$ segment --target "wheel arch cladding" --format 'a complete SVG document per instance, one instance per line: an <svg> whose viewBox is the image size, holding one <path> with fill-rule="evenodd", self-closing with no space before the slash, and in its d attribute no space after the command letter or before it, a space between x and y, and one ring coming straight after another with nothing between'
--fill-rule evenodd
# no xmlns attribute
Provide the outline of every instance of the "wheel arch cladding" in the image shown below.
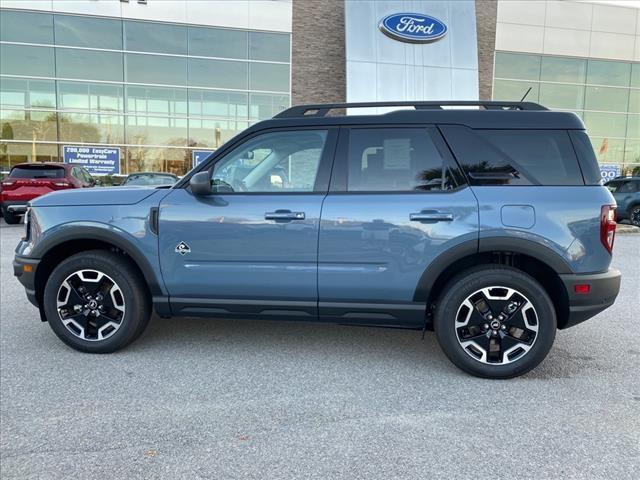
<svg viewBox="0 0 640 480"><path fill-rule="evenodd" d="M531 241L506 237L491 237L473 241L468 241L458 245L438 256L425 270L414 293L413 301L434 304L448 282L461 272L478 265L493 265L497 264L510 265L528 274L538 281L551 297L556 311L559 328L563 328L569 317L569 300L564 286L559 276L562 273L573 273L568 264L559 254L549 248Z"/></svg>
<svg viewBox="0 0 640 480"><path fill-rule="evenodd" d="M31 257L42 259L36 271L35 284L36 296L39 302L41 301L46 281L57 264L61 261L79 252L99 249L115 251L129 258L144 279L150 294L159 296L163 295L160 281L148 260L138 247L125 237L99 227L80 226L76 228L66 228L65 230L44 239L34 247Z"/></svg>

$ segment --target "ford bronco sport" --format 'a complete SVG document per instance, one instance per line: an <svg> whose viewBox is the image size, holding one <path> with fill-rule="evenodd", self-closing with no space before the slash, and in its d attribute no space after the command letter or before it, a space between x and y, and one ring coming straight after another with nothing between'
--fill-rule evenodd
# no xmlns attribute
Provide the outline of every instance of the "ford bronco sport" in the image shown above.
<svg viewBox="0 0 640 480"><path fill-rule="evenodd" d="M616 226L614 197L601 183L596 161L582 121L572 113L554 112L530 102L399 102L393 103L294 106L236 136L169 189L116 188L52 193L31 202L24 239L17 246L14 269L29 298L60 339L77 350L100 353L114 352L136 339L144 330L153 309L161 317L189 316L289 319L434 330L445 355L461 369L481 377L508 378L523 374L538 365L549 352L557 331L578 324L612 305L619 291L620 273L610 267ZM403 107L383 114L353 114L359 107Z"/></svg>

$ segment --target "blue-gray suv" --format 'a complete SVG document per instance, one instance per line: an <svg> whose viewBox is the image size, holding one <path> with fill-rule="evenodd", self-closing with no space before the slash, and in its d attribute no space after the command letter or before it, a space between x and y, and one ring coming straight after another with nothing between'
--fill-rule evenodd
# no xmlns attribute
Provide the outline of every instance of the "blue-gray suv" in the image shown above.
<svg viewBox="0 0 640 480"><path fill-rule="evenodd" d="M114 352L132 342L144 331L153 310L161 317L192 316L304 320L434 330L446 355L461 369L480 377L511 378L531 370L547 356L558 330L576 325L612 305L619 291L620 273L610 268L615 232L615 200L604 185L582 121L573 113L553 112L533 103L473 102L398 102L393 103L296 106L253 126L226 143L170 189L116 188L58 192L33 200L26 218L26 235L17 247L14 268L30 299L61 340L77 350L100 353Z"/></svg>

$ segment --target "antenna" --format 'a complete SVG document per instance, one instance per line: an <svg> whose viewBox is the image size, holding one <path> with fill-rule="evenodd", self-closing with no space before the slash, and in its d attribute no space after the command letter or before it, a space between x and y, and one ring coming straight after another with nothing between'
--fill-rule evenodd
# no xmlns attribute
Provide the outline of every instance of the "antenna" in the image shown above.
<svg viewBox="0 0 640 480"><path fill-rule="evenodd" d="M525 101L524 100L530 92L532 89L532 87L529 87L525 94L523 96L521 100L519 101L521 102Z"/></svg>

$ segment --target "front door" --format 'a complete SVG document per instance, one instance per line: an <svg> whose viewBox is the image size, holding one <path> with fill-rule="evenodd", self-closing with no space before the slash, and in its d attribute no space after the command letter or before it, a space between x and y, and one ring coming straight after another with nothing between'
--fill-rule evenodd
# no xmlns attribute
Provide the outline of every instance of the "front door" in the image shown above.
<svg viewBox="0 0 640 480"><path fill-rule="evenodd" d="M160 259L163 277L170 296L172 310L175 315L192 315L197 314L231 316L273 315L282 318L297 316L313 318L317 317L317 248L320 211L326 193L336 131L329 129L276 130L254 135L221 157L214 159L210 168L213 192L210 196L194 196L188 188L173 189L162 201L159 214Z"/></svg>
<svg viewBox="0 0 640 480"><path fill-rule="evenodd" d="M445 251L464 242L475 246L478 238L478 206L475 196L465 183L437 128L424 126L405 127L354 127L342 129L334 165L330 191L323 205L319 244L319 313L321 319L359 323L392 325L423 324L425 316L425 301L415 298L423 275L431 262Z"/></svg>

